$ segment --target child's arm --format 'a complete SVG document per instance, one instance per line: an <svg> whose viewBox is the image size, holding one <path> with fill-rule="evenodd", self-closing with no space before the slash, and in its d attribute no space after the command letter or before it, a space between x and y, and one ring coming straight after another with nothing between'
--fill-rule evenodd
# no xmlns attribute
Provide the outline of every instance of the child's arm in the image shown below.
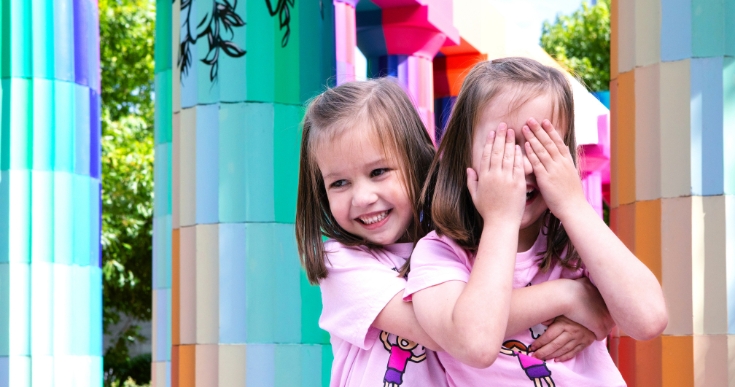
<svg viewBox="0 0 735 387"><path fill-rule="evenodd" d="M595 334L583 326L571 320L564 316L559 316L549 323L547 330L528 347L533 352L533 356L539 359L546 360L553 359L556 361L561 362L572 359L579 352L593 343L596 339Z"/></svg>
<svg viewBox="0 0 735 387"><path fill-rule="evenodd" d="M378 315L372 325L373 327L414 341L434 351L441 351L442 349L421 327L417 320L412 303L403 301L403 294L402 292L395 295L382 310Z"/></svg>
<svg viewBox="0 0 735 387"><path fill-rule="evenodd" d="M669 321L660 284L651 271L639 260L628 249L607 226L586 201L581 186L578 173L573 163L570 152L557 132L548 120L544 120L542 125L532 118L522 130L527 141L525 146L528 157L532 165L544 199L555 216L559 218L604 299L614 320L623 331L635 339L644 340L654 338L664 330Z"/></svg>
<svg viewBox="0 0 735 387"><path fill-rule="evenodd" d="M508 321L518 234L518 230L525 203L525 175L523 171L520 148L514 145L514 133L501 123L496 133L490 129L483 151L479 171L468 169L468 187L474 203L484 222L480 243L468 282L450 281L421 290L413 295L414 310L423 328L446 351L459 360L473 367L484 368L490 366L498 356ZM488 300L492 300L492 307L488 307Z"/></svg>

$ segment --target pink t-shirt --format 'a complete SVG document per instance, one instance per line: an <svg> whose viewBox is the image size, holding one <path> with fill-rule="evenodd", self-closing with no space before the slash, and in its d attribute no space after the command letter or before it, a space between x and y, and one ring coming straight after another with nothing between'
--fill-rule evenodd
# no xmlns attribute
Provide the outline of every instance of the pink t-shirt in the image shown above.
<svg viewBox="0 0 735 387"><path fill-rule="evenodd" d="M410 387L414 386L439 387L447 386L446 377L435 353L414 342L371 327L376 317L393 297L404 290L407 281L398 276L398 272L410 255L413 247L411 243L392 244L381 249L370 249L363 246L349 247L331 240L326 242L328 276L320 282L323 308L319 323L320 327L329 332L334 355L330 386L335 387L381 386Z"/></svg>
<svg viewBox="0 0 735 387"><path fill-rule="evenodd" d="M437 354L445 368L449 386L532 386L536 385L553 386L626 386L623 378L611 359L604 341L597 341L576 355L574 359L565 362L541 361L530 356L527 347L547 329L544 325L539 324L521 333L505 339L497 359L492 366L484 369L478 369L465 365L444 351ZM434 231L419 241L412 255L410 274L404 295L410 301L411 295L426 288L449 281L468 282L475 255L467 251L445 236L438 236ZM540 272L538 265L538 253L545 250L546 237L541 233L534 245L529 251L517 254L513 284L514 288L529 286L551 280L562 278L578 278L587 274L584 269L574 270L566 269L557 264L545 273Z"/></svg>

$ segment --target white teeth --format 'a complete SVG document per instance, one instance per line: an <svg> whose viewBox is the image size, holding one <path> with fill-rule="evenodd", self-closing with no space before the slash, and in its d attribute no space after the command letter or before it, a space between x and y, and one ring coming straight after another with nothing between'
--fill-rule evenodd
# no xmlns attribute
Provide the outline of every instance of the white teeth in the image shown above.
<svg viewBox="0 0 735 387"><path fill-rule="evenodd" d="M365 217L359 217L360 220L364 223L368 225L378 222L382 220L387 216L388 212L389 211L385 211L381 213L373 216Z"/></svg>

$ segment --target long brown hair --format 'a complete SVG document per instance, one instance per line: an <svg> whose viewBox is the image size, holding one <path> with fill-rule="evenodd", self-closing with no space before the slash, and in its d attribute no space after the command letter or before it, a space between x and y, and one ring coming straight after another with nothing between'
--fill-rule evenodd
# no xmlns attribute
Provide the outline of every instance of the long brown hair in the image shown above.
<svg viewBox="0 0 735 387"><path fill-rule="evenodd" d="M381 143L387 157L396 159L400 167L400 173L409 198L413 204L413 220L407 231L409 239L415 243L428 232L429 216L420 214L418 203L422 185L427 175L435 150L428 134L409 97L392 78L380 78L366 81L350 82L325 91L310 102L303 121L296 219L296 233L299 255L310 283L315 284L328 275L322 237L332 238L348 246L364 245L376 248L365 239L352 234L341 228L331 213L322 175L317 165L315 156L320 144L348 131L369 128ZM406 273L408 264L400 272Z"/></svg>
<svg viewBox="0 0 735 387"><path fill-rule="evenodd" d="M511 107L518 108L529 100L546 93L552 96L554 101L552 122L556 119L565 127L564 142L568 146L576 165L577 156L574 123L574 103L570 85L563 72L528 58L512 57L478 63L468 74L464 81L448 122L447 127L423 189L421 203L424 213L430 213L433 226L439 234L448 236L461 246L471 251L477 251L483 224L482 219L474 205L466 185L466 168L471 167L472 138L481 112L497 94L511 90L517 95ZM547 210L542 224L548 237L546 249L539 263L542 270L548 270L555 259L559 259L563 266L573 268L579 267L579 257L558 218Z"/></svg>

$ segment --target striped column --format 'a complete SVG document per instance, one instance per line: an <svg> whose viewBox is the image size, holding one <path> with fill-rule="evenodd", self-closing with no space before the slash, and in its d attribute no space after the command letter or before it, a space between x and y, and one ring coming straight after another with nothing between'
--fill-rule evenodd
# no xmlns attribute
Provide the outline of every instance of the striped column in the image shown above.
<svg viewBox="0 0 735 387"><path fill-rule="evenodd" d="M337 85L347 82L355 80L355 51L357 47L356 42L356 23L355 6L359 0L334 0L335 38L336 70Z"/></svg>
<svg viewBox="0 0 735 387"><path fill-rule="evenodd" d="M96 2L89 0L4 1L0 7L1 52L0 67L1 102L0 171L0 386L102 386L102 289L100 235L100 127L99 32Z"/></svg>
<svg viewBox="0 0 735 387"><path fill-rule="evenodd" d="M618 364L630 386L686 386L733 385L735 376L735 200L735 1L612 0L612 61L611 65L612 148L611 224L617 234L657 276L662 284L669 311L669 325L662 336L649 342L635 342L621 333L617 350Z"/></svg>
<svg viewBox="0 0 735 387"><path fill-rule="evenodd" d="M153 386L328 386L332 355L328 334L317 327L322 301L317 287L310 286L299 265L294 230L301 122L304 102L319 92L335 71L334 8L313 0L286 2L251 0L230 1L213 15L210 1L195 0L183 8L180 0L158 2L157 64L156 167L154 282Z"/></svg>

